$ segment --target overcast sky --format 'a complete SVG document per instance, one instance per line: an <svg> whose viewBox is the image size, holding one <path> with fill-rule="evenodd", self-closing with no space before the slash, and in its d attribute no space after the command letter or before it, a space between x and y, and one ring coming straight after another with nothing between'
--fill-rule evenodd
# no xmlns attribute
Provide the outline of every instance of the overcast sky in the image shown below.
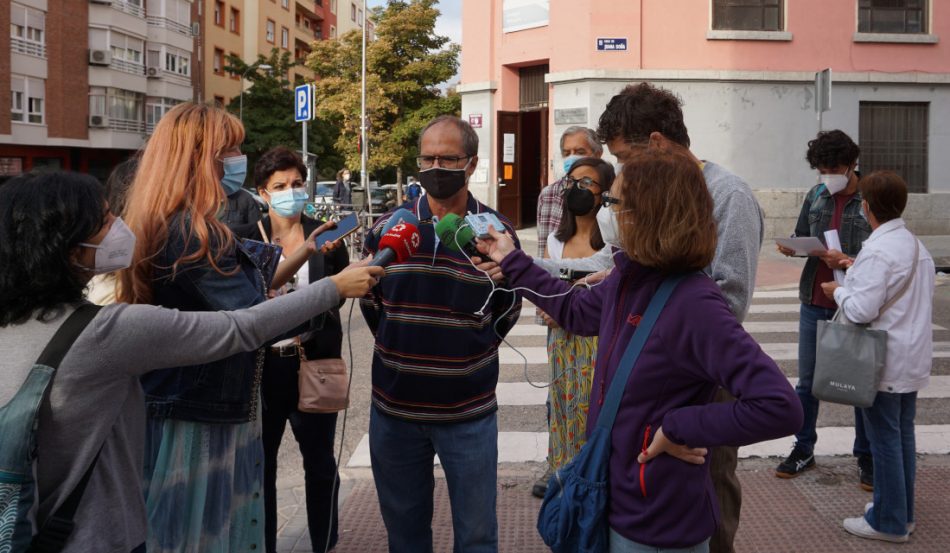
<svg viewBox="0 0 950 553"><path fill-rule="evenodd" d="M440 0L438 6L441 14L436 24L436 33L448 37L456 44L461 44L461 36L462 32L461 19L461 4L462 0ZM367 0L368 5L371 7L385 4L387 0ZM453 84L458 82L458 74L447 83Z"/></svg>

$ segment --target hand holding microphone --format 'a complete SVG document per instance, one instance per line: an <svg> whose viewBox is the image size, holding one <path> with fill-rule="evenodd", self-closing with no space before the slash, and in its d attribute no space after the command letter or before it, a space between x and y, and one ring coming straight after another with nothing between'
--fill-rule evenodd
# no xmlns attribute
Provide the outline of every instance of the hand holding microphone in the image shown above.
<svg viewBox="0 0 950 553"><path fill-rule="evenodd" d="M479 252L486 255L495 262L500 264L505 257L516 250L513 239L506 233L500 233L493 226L489 226L489 232L490 238L486 239L477 239L477 247Z"/></svg>
<svg viewBox="0 0 950 553"><path fill-rule="evenodd" d="M328 278L334 282L341 297L348 298L360 298L366 295L371 289L377 285L379 280L386 273L382 267L372 266L362 261L361 263L350 265L340 272Z"/></svg>
<svg viewBox="0 0 950 553"><path fill-rule="evenodd" d="M407 222L401 222L392 226L380 239L377 253L369 263L369 267L384 267L394 262L403 263L409 259L417 250L421 242L421 237L416 226Z"/></svg>

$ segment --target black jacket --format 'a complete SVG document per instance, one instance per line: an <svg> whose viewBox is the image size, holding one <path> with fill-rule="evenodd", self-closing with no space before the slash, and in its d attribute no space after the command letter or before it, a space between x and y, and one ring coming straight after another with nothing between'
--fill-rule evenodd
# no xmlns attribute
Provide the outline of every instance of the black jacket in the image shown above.
<svg viewBox="0 0 950 553"><path fill-rule="evenodd" d="M309 359L340 357L342 344L342 328L339 307L311 319L310 324L311 338L303 344ZM349 255L346 248L342 247L326 255L319 253L312 255L308 260L309 278L311 283L340 272L349 264ZM256 223L239 226L234 229L236 236L260 241L264 240ZM324 222L318 221L304 215L301 219L305 238ZM272 228L269 216L265 216L260 220L269 239L272 235ZM283 252L287 255L293 252Z"/></svg>

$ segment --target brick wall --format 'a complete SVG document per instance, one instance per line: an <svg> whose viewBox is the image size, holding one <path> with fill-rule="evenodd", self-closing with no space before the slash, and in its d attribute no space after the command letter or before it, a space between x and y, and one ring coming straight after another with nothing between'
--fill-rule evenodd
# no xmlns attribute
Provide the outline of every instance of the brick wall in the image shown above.
<svg viewBox="0 0 950 553"><path fill-rule="evenodd" d="M11 134L11 122L10 118L11 96L10 84L11 66L10 33L10 20L11 14L9 2L2 2L3 8L0 8L0 38L3 42L3 47L0 47L0 83L5 83L4 86L0 86L0 134Z"/></svg>
<svg viewBox="0 0 950 553"><path fill-rule="evenodd" d="M46 85L46 109L49 137L79 139L88 139L88 4L88 0L49 0L46 23L47 29L48 77Z"/></svg>

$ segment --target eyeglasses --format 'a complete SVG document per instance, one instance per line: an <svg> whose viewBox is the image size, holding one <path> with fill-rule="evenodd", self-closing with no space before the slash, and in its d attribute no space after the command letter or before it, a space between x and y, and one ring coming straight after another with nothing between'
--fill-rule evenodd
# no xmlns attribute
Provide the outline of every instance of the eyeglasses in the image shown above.
<svg viewBox="0 0 950 553"><path fill-rule="evenodd" d="M583 190L588 190L591 186L595 186L599 187L601 184L589 177L582 177L581 179L577 179L567 175L566 179L568 184L567 188L569 189L570 187L575 186Z"/></svg>
<svg viewBox="0 0 950 553"><path fill-rule="evenodd" d="M616 197L612 196L607 192L603 192L601 195L601 199L603 207L608 207L611 205L618 205L618 206L622 203L620 199Z"/></svg>
<svg viewBox="0 0 950 553"><path fill-rule="evenodd" d="M437 156L421 155L416 158L417 164L420 169L429 169L433 167L438 160L440 167L450 169L459 169L464 167L473 156L469 155L457 156Z"/></svg>

